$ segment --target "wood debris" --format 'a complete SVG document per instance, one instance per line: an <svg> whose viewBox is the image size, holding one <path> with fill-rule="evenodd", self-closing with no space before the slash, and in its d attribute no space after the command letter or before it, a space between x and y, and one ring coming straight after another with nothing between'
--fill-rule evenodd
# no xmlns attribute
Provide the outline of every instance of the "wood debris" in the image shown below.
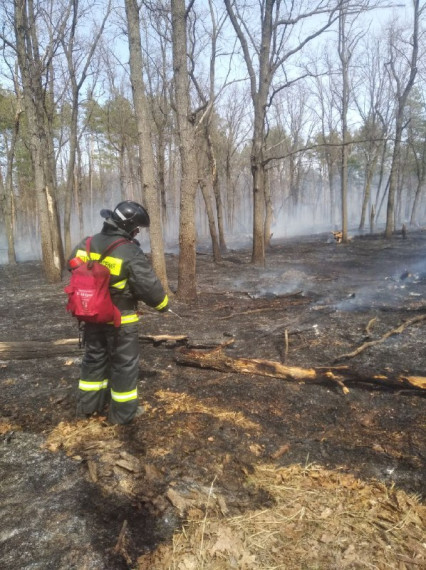
<svg viewBox="0 0 426 570"><path fill-rule="evenodd" d="M382 343L390 337L394 335L402 333L406 328L412 325L426 320L426 314L418 315L404 322L399 326L394 328L387 332L380 338L372 341L368 341L364 343L352 352L340 355L334 360L337 362L347 359L355 357L368 348L375 346Z"/></svg>
<svg viewBox="0 0 426 570"><path fill-rule="evenodd" d="M343 234L342 231L333 231L332 234L334 238L337 243L341 243L343 238Z"/></svg>
<svg viewBox="0 0 426 570"><path fill-rule="evenodd" d="M349 382L357 384L365 383L370 384L379 384L399 389L406 388L426 389L426 378L411 376L400 376L396 377L374 374L370 376L360 375L346 367L329 367L305 368L294 366L287 366L279 362L261 359L234 358L225 354L222 346L213 350L205 351L182 348L176 350L175 359L178 364L212 369L224 372L231 372L258 375L277 378L290 381L335 384L342 388L343 393L347 394L349 390L346 385Z"/></svg>
<svg viewBox="0 0 426 570"><path fill-rule="evenodd" d="M155 551L139 556L139 570L177 568L282 568L284 560L286 568L313 567L328 568L424 568L426 563L424 532L426 521L426 508L417 497L375 481L364 482L343 471L331 471L314 464L277 467L273 465L258 465L248 479L250 484L267 492L273 499L272 506L225 517L216 510L188 521L183 529L175 533L172 545L161 545Z"/></svg>

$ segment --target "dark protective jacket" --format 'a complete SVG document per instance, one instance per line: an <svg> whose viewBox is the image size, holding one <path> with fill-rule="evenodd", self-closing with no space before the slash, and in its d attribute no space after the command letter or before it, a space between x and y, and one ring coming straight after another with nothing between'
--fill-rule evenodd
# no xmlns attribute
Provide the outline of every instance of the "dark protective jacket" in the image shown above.
<svg viewBox="0 0 426 570"><path fill-rule="evenodd" d="M135 312L137 308L137 302L140 301L160 311L168 309L168 298L159 280L156 276L138 243L125 231L117 226L113 219L107 219L104 223L102 231L92 237L90 254L92 259L98 259L108 246L119 239L127 238L129 241L113 249L101 263L110 269L110 291L113 302L124 316L130 317L130 313ZM86 260L86 237L74 249L69 259L76 257ZM122 324L135 321L131 319L122 317Z"/></svg>

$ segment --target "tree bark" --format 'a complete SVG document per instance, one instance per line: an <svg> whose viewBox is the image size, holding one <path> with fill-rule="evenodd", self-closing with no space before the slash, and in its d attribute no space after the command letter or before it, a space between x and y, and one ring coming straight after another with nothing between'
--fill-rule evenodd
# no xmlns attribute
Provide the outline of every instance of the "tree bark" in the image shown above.
<svg viewBox="0 0 426 570"><path fill-rule="evenodd" d="M360 221L359 228L360 230L364 229L366 221L367 215L367 209L371 199L371 184L375 173L379 155L379 147L375 144L373 153L373 157L367 157L367 171L364 192Z"/></svg>
<svg viewBox="0 0 426 570"><path fill-rule="evenodd" d="M195 299L197 295L196 286L196 239L195 216L195 200L197 188L197 166L196 162L197 150L195 146L197 140L194 126L195 118L190 110L189 79L187 61L187 48L186 9L184 0L172 0L172 32L175 97L175 107L179 141L180 158L181 162L180 201L179 243L178 285L177 297L182 300L189 301Z"/></svg>
<svg viewBox="0 0 426 570"><path fill-rule="evenodd" d="M340 170L341 176L341 220L342 242L347 244L348 238L348 207L347 203L348 199L348 130L347 121L349 98L349 71L350 53L347 47L346 22L346 14L344 8L341 7L339 15L339 47L338 51L341 64L342 83L341 106L340 112L341 118L341 129L342 141Z"/></svg>
<svg viewBox="0 0 426 570"><path fill-rule="evenodd" d="M218 233L219 245L220 243L219 253L226 253L227 249L225 237L224 226L223 204L219 184L219 180L215 150L211 138L209 126L206 131L207 145L207 152L210 168L213 192L215 198ZM220 255L218 259L220 261Z"/></svg>
<svg viewBox="0 0 426 570"><path fill-rule="evenodd" d="M82 67L79 80L77 79L78 67L74 59L81 60L81 56L80 51L76 45L75 36L79 16L78 9L78 2L72 2L72 13L68 37L62 37L61 42L67 62L69 78L71 85L71 114L69 130L69 157L67 167L67 173L65 203L64 214L64 236L65 254L67 258L70 253L72 248L71 237L71 214L73 191L76 184L76 178L78 184L80 174L76 167L76 159L79 152L78 121L80 91L87 77L88 70L95 51L104 29L106 20L109 14L109 6L89 48Z"/></svg>
<svg viewBox="0 0 426 570"><path fill-rule="evenodd" d="M219 263L221 260L221 249L219 245L218 233L216 227L214 212L214 210L211 202L211 198L209 190L207 186L204 182L201 182L201 189L206 208L210 235L211 237L213 253L213 258L215 263Z"/></svg>
<svg viewBox="0 0 426 570"><path fill-rule="evenodd" d="M300 34L294 42L290 40L294 26L308 16L304 11L305 7L303 3L287 5L276 0L265 0L259 4L259 13L260 21L255 31L250 30L250 23L247 19L247 13L243 15L239 9L244 10L247 5L229 0L225 0L225 6L241 46L250 81L250 90L254 116L251 155L251 169L253 184L253 238L252 261L255 265L265 265L265 259L265 141L267 111L276 93L292 84L295 80L286 81L282 84L274 86L274 92L270 93L273 80L278 69L284 69L289 59L299 52L311 41L332 25L336 18L335 13L336 6L326 4L325 11L329 12L328 19L322 21L316 29L310 28L306 35ZM310 19L315 13L315 8L309 14ZM256 66L253 62L257 57Z"/></svg>
<svg viewBox="0 0 426 570"><path fill-rule="evenodd" d="M8 247L8 262L11 266L16 264L16 257L14 233L14 205L13 182L13 168L15 157L15 152L20 126L20 117L22 112L21 105L21 96L19 86L15 76L16 107L13 132L9 147L7 150L6 171L6 178L4 182L0 169L0 196L6 231Z"/></svg>
<svg viewBox="0 0 426 570"><path fill-rule="evenodd" d="M8 261L9 265L16 265L16 256L14 244L13 219L12 214L12 196L6 188L3 179L2 173L0 168L0 210L2 211L4 220L8 246Z"/></svg>
<svg viewBox="0 0 426 570"><path fill-rule="evenodd" d="M391 58L389 64L396 87L397 111L396 120L394 150L393 150L391 171L389 181L389 189L387 207L385 237L390 239L395 228L395 200L397 185L402 136L404 128L404 112L407 100L414 84L417 73L419 26L420 13L424 6L420 10L420 0L413 0L414 13L413 20L413 32L411 40L412 48L409 66L409 75L405 85L406 86L402 86L398 71L395 67L395 56L396 46L391 45ZM391 38L391 42L396 40L396 38Z"/></svg>
<svg viewBox="0 0 426 570"><path fill-rule="evenodd" d="M165 259L160 196L156 185L154 159L152 144L152 137L145 86L142 73L144 63L142 54L140 28L140 17L138 4L136 0L125 0L129 41L130 63L130 76L132 88L134 106L137 120L138 130L139 156L145 198L151 221L150 228L150 238L153 269L165 288L169 292Z"/></svg>
<svg viewBox="0 0 426 570"><path fill-rule="evenodd" d="M38 40L36 34L37 27L32 7L26 0L14 0L15 11L14 22L18 61L23 87L23 98L29 135L28 140L32 161L34 180L34 188L39 218L43 266L47 280L52 283L61 281L64 258L59 230L59 223L56 204L56 198L49 186L49 182L52 178L49 173L49 154L46 128L47 120L43 107L46 93L42 81L42 74L44 67L38 51Z"/></svg>
<svg viewBox="0 0 426 570"><path fill-rule="evenodd" d="M271 245L272 233L271 229L273 216L272 199L271 189L270 182L269 171L265 169L264 173L265 181L264 188L265 186L265 213L264 236L265 248L269 248Z"/></svg>

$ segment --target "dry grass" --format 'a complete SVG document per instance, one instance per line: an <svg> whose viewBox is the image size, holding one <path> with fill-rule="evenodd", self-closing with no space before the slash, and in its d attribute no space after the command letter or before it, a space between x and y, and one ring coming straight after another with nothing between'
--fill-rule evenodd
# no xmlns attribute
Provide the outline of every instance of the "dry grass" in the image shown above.
<svg viewBox="0 0 426 570"><path fill-rule="evenodd" d="M260 426L256 423L248 419L240 412L233 412L226 409L215 406L210 406L205 404L199 400L185 393L179 393L161 390L155 393L156 397L166 405L166 413L171 415L177 412L184 413L203 413L212 415L224 421L228 421L235 425L247 429L259 430Z"/></svg>
<svg viewBox="0 0 426 570"><path fill-rule="evenodd" d="M12 432L17 431L21 431L21 427L17 424L10 423L10 422L3 418L1 418L0 421L0 436L3 436Z"/></svg>
<svg viewBox="0 0 426 570"><path fill-rule="evenodd" d="M91 445L99 446L106 443L110 446L116 441L117 429L115 426L108 425L103 421L105 418L99 417L75 421L76 422L60 422L48 436L46 442L45 447L53 452L63 449L68 455L72 455L75 451L83 449L89 449Z"/></svg>
<svg viewBox="0 0 426 570"><path fill-rule="evenodd" d="M154 553L140 557L138 570L175 570L282 569L330 570L353 569L406 570L426 568L426 508L416 497L377 482L363 482L347 474L326 470L314 465L306 467L295 465L279 469L269 466L259 466L248 483L266 489L275 501L275 507L252 511L240 516L223 518L209 512L207 500L205 517L200 520L189 520L182 530L174 535L173 544L160 546Z"/></svg>
<svg viewBox="0 0 426 570"><path fill-rule="evenodd" d="M276 569L299 570L362 570L366 569L387 570L420 570L426 567L426 508L416 496L375 481L364 482L342 471L327 470L315 465L297 465L281 468L270 465L259 465L247 480L247 485L265 490L273 500L274 506L268 509L247 511L239 516L229 516L220 506L220 491L214 479L211 488L200 494L198 508L190 508L192 503L183 496L177 496L189 518L180 531L175 533L171 543L161 545L153 552L139 557L137 570L269 570ZM93 470L90 474L92 480L108 488L133 494L132 477L124 479L118 473L123 457L129 464L131 457L124 457L115 429L98 418L70 423L62 423L48 436L47 447L52 451L62 449L72 456L77 452L83 452ZM166 414L187 412L213 414L231 422L251 429L259 427L240 414L209 406L185 394L162 391L155 394ZM155 415L157 409L153 408L149 411ZM129 471L138 473L136 466Z"/></svg>

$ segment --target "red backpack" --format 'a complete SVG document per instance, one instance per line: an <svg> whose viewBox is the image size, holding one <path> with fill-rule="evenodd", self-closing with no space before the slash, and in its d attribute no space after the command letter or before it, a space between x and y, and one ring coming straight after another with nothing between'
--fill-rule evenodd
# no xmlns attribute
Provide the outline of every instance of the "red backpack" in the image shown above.
<svg viewBox="0 0 426 570"><path fill-rule="evenodd" d="M110 276L110 272L108 268L101 264L102 260L115 248L124 243L128 243L127 239L120 239L110 244L97 260L90 259L90 254L91 236L86 241L87 262L77 258L71 260L70 266L76 266L72 271L69 285L63 289L68 295L68 302L65 309L80 321L95 323L110 323L117 327L121 325L121 314L117 307L113 304L109 290ZM77 265L72 263L76 259Z"/></svg>

